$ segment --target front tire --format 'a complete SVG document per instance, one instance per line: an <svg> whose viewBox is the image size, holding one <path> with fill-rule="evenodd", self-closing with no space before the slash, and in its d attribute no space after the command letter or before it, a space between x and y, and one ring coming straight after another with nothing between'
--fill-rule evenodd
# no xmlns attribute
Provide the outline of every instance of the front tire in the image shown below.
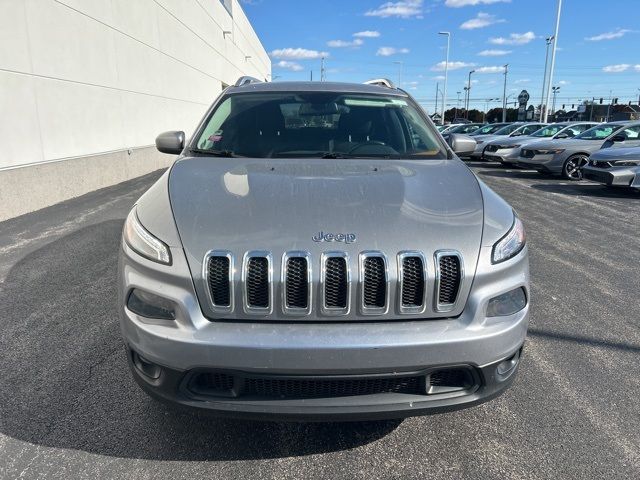
<svg viewBox="0 0 640 480"><path fill-rule="evenodd" d="M589 163L589 156L584 154L577 154L569 157L564 163L562 172L562 176L566 179L572 181L579 181L583 179L583 175L582 168Z"/></svg>

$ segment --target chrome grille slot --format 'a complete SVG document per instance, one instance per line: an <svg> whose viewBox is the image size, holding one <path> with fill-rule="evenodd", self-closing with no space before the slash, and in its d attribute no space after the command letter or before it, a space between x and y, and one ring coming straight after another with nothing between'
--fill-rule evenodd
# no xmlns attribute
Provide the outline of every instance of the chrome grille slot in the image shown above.
<svg viewBox="0 0 640 480"><path fill-rule="evenodd" d="M230 251L211 251L207 253L203 265L204 269L203 276L206 282L208 300L213 310L217 313L227 313L233 311L234 297L233 277L234 265L234 258Z"/></svg>
<svg viewBox="0 0 640 480"><path fill-rule="evenodd" d="M348 256L344 253L340 252L328 252L323 255L322 260L321 287L322 302L321 303L323 313L327 315L343 315L349 313L350 299L350 273Z"/></svg>
<svg viewBox="0 0 640 480"><path fill-rule="evenodd" d="M461 257L458 252L450 251L440 251L436 253L436 310L442 312L453 310L459 293L463 276L463 266Z"/></svg>
<svg viewBox="0 0 640 480"><path fill-rule="evenodd" d="M310 254L303 252L289 252L284 254L282 264L283 265L281 283L282 281L282 304L284 313L302 315L310 314L311 310L312 275L311 269Z"/></svg>
<svg viewBox="0 0 640 480"><path fill-rule="evenodd" d="M380 252L363 252L360 256L360 273L361 295L361 309L363 314L383 314L388 311L387 304L389 294L388 289L388 277L386 257Z"/></svg>
<svg viewBox="0 0 640 480"><path fill-rule="evenodd" d="M426 308L426 293L427 281L426 262L421 252L401 252L398 256L398 287L399 309L401 313L423 313Z"/></svg>
<svg viewBox="0 0 640 480"><path fill-rule="evenodd" d="M244 308L246 313L270 314L273 310L272 305L272 269L273 262L270 253L266 252L250 252L245 255L243 266L244 302Z"/></svg>

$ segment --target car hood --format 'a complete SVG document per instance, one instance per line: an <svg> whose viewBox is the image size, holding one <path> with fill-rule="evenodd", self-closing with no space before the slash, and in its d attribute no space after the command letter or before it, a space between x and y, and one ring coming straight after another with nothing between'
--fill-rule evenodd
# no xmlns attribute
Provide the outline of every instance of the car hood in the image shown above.
<svg viewBox="0 0 640 480"><path fill-rule="evenodd" d="M502 145L506 146L517 145L521 145L531 140L531 137L527 136L521 136L511 137L499 136L490 142L490 143L494 145Z"/></svg>
<svg viewBox="0 0 640 480"><path fill-rule="evenodd" d="M583 151L592 152L601 148L605 140L582 140L573 138L571 139L538 140L527 144L527 148L532 149L564 149L568 151L573 151L578 152Z"/></svg>
<svg viewBox="0 0 640 480"><path fill-rule="evenodd" d="M288 251L302 251L311 253L314 283L317 279L320 254L337 250L348 254L352 262L357 262L359 251L374 250L383 251L388 259L390 280L396 275L396 254L404 250L420 250L430 260L437 249L454 249L463 255L465 271L474 273L479 253L483 226L483 201L477 179L460 160L442 160L264 159L194 157L181 159L173 165L169 179L169 196L176 224L204 313L213 314L201 300L206 297L202 272L203 259L209 250L226 250L232 252L238 267L245 252L257 250L271 252L274 260L274 281L278 282L282 255ZM312 239L320 232L356 234L356 242L317 242ZM461 290L461 298L467 298L472 274ZM357 272L357 264L351 264L352 275ZM433 263L428 263L429 270L433 273ZM315 319L315 308L314 313L306 319ZM243 316L238 311L233 316Z"/></svg>
<svg viewBox="0 0 640 480"><path fill-rule="evenodd" d="M624 160L622 159L631 160L640 160L640 147L623 147L619 148L607 148L600 150L593 154L589 157L594 160L602 160L606 161L619 160L617 159Z"/></svg>

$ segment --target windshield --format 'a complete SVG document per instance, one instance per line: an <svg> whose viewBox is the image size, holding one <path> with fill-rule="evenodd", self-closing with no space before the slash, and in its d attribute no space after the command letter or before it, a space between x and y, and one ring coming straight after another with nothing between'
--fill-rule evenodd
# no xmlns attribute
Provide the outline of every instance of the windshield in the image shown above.
<svg viewBox="0 0 640 480"><path fill-rule="evenodd" d="M209 116L194 145L197 152L259 158L294 157L338 158L345 157L414 157L446 158L446 151L438 141L435 131L430 127L413 102L405 97L327 92L266 92L260 93L232 94L223 99Z"/></svg>
<svg viewBox="0 0 640 480"><path fill-rule="evenodd" d="M585 131L581 134L574 138L588 140L595 140L604 139L611 135L615 131L620 129L624 126L620 125L602 124Z"/></svg>
<svg viewBox="0 0 640 480"><path fill-rule="evenodd" d="M470 134L468 133L475 132L480 126L481 125L473 124L463 124L465 125L460 125L452 128L446 133L451 133Z"/></svg>
<svg viewBox="0 0 640 480"><path fill-rule="evenodd" d="M531 134L532 137L538 137L545 138L553 136L565 128L566 128L566 125L550 125L540 129L536 131Z"/></svg>
<svg viewBox="0 0 640 480"><path fill-rule="evenodd" d="M523 125L519 124L510 124L512 125L508 125L501 128L495 132L495 135L508 135L519 129L523 127Z"/></svg>
<svg viewBox="0 0 640 480"><path fill-rule="evenodd" d="M505 124L501 123L499 124L492 124L479 128L472 133L472 135L479 135L492 134L496 132L505 126Z"/></svg>

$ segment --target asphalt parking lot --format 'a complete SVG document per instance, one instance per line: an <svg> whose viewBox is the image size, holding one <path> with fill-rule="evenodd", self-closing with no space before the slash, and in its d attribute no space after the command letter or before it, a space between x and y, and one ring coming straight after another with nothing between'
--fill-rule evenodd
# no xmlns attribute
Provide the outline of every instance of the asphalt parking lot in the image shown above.
<svg viewBox="0 0 640 480"><path fill-rule="evenodd" d="M516 208L526 225L530 247L533 299L530 333L519 375L513 388L496 400L468 411L396 421L360 424L286 424L231 421L169 411L151 400L136 386L127 369L115 313L116 258L122 224L131 204L159 176L159 172L0 224L0 439L0 478L352 478L470 478L477 479L640 478L640 194L610 190L592 183L569 184L560 179L522 170L506 170L493 164L473 163L473 170Z"/></svg>

